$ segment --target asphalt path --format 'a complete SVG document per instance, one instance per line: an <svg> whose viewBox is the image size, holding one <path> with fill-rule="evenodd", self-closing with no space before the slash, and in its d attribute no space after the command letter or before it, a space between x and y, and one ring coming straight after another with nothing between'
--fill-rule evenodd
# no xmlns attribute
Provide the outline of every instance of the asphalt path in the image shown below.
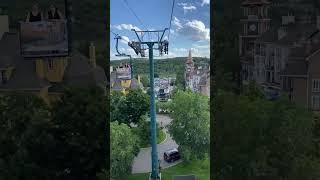
<svg viewBox="0 0 320 180"><path fill-rule="evenodd" d="M149 148L141 148L139 154L135 157L134 162L132 168L132 172L133 174L140 173L146 173L151 172L151 147L147 147ZM168 150L174 148L178 148L178 146L168 133L167 129L165 128L163 129L166 134L166 139L161 143L157 145L158 157L161 161L161 165L162 169L164 169L175 165L181 162L181 160L172 163L168 163L163 160L163 153ZM159 124L164 126L164 127L170 124L171 120L169 116L163 115L157 115L156 119Z"/></svg>

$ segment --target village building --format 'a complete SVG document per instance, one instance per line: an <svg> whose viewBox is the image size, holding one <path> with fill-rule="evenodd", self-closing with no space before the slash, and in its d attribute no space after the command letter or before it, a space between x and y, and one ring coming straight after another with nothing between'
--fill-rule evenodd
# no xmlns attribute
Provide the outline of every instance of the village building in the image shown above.
<svg viewBox="0 0 320 180"><path fill-rule="evenodd" d="M61 57L48 57L26 58L21 55L21 44L19 32L15 30L9 30L9 19L7 15L0 15L0 94L11 92L26 92L38 95L40 97L46 102L50 104L50 102L58 99L62 94L65 87L78 87L85 88L97 86L100 87L106 91L107 79L103 68L96 64L95 47L92 43L88 49L90 55L90 59L75 50L67 56Z"/></svg>
<svg viewBox="0 0 320 180"><path fill-rule="evenodd" d="M128 93L130 89L143 89L143 85L140 79L140 77L141 76L137 75L137 78L132 77L131 74L131 68L129 64L125 64L123 65L121 64L120 66L115 68L112 65L110 68L110 86L111 90L117 91L121 91L122 93L127 94Z"/></svg>
<svg viewBox="0 0 320 180"><path fill-rule="evenodd" d="M189 50L189 54L186 62L185 69L185 85L187 89L191 89L194 92L202 93L203 95L210 96L210 69L209 65L207 66L195 66L194 62L193 61L191 50Z"/></svg>
<svg viewBox="0 0 320 180"><path fill-rule="evenodd" d="M271 27L265 32L259 35L253 42L253 48L249 56L252 61L249 69L246 63L242 61L242 84L244 85L251 80L260 86L268 99L276 99L282 94L287 94L292 101L298 102L315 111L320 111L320 98L319 94L320 82L319 70L320 64L320 35L319 31L320 27L320 17L315 15L308 15L294 16L294 14L289 14L282 17L281 25L277 27Z"/></svg>

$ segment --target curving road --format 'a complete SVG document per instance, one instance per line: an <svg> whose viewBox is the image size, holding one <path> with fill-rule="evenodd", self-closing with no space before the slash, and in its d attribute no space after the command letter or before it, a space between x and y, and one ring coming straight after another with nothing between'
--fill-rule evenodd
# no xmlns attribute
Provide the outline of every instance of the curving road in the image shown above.
<svg viewBox="0 0 320 180"><path fill-rule="evenodd" d="M137 156L135 157L134 162L132 168L132 172L133 174L138 173L146 173L151 172L151 147L147 147L149 148L142 148ZM164 169L175 165L181 162L182 161L177 161L173 163L168 163L163 160L163 153L169 149L175 148L179 147L178 146L175 142L170 136L167 131L167 129L162 129L166 132L167 137L165 141L157 145L158 157L161 161L161 165L162 169ZM171 121L170 117L169 117L165 115L157 115L157 122L162 123L163 126L167 126Z"/></svg>

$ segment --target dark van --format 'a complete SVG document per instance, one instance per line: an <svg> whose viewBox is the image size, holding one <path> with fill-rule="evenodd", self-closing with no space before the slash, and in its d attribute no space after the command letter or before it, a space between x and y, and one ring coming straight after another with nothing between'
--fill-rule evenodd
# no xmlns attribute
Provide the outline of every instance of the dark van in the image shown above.
<svg viewBox="0 0 320 180"><path fill-rule="evenodd" d="M171 149L165 152L164 153L164 160L167 162L173 162L180 159L180 154L176 148L172 149Z"/></svg>

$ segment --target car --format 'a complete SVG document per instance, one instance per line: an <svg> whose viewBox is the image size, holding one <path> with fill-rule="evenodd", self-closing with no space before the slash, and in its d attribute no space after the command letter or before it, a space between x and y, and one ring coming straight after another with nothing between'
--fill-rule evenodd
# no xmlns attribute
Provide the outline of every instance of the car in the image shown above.
<svg viewBox="0 0 320 180"><path fill-rule="evenodd" d="M167 162L173 162L179 160L181 158L180 155L179 151L175 148L168 150L165 152L164 153L164 160Z"/></svg>

